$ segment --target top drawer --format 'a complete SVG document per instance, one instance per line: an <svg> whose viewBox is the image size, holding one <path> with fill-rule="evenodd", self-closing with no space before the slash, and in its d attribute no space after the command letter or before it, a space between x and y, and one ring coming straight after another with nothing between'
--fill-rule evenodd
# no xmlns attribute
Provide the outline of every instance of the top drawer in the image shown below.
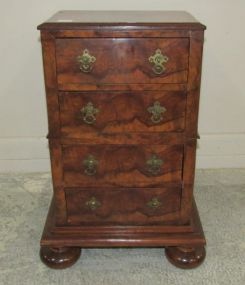
<svg viewBox="0 0 245 285"><path fill-rule="evenodd" d="M184 83L187 81L188 69L188 62L189 42L189 38L146 38L142 39L128 38L107 38L77 39L56 39L57 74L59 90L80 90L84 84L131 84L142 83L146 84L159 83Z"/></svg>

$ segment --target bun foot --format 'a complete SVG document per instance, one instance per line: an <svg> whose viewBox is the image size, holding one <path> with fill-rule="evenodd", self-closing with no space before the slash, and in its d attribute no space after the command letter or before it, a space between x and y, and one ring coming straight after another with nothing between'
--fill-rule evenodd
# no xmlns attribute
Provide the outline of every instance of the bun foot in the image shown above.
<svg viewBox="0 0 245 285"><path fill-rule="evenodd" d="M63 269L72 266L79 258L81 254L81 249L77 247L65 247L59 248L45 247L41 247L40 252L40 257L43 263L49 267L55 269Z"/></svg>
<svg viewBox="0 0 245 285"><path fill-rule="evenodd" d="M177 267L184 269L191 269L197 267L202 263L205 258L206 253L205 248L204 246L199 246L197 247L167 247L165 248L165 252L166 256L171 263Z"/></svg>

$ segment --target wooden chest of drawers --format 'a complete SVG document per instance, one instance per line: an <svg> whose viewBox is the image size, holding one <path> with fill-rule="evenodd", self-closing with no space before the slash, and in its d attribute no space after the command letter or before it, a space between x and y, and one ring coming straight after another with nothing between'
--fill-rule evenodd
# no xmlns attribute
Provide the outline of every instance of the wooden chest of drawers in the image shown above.
<svg viewBox="0 0 245 285"><path fill-rule="evenodd" d="M48 21L40 25L43 55L48 114L50 152L54 194L41 242L41 258L49 266L55 268L64 268L74 263L78 258L82 247L122 247L126 246L165 247L166 256L175 265L184 268L191 268L200 264L205 256L205 240L193 197L193 192L198 112L204 26L187 13L183 12L101 12L63 11L56 14Z"/></svg>

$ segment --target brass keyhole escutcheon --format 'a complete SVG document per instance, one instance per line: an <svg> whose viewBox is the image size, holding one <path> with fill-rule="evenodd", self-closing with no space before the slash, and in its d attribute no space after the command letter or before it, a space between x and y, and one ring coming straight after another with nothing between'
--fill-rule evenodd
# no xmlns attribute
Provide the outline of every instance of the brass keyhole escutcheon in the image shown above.
<svg viewBox="0 0 245 285"><path fill-rule="evenodd" d="M160 75L166 70L166 66L165 68L164 63L168 62L169 58L165 55L163 55L160 49L157 49L154 54L155 55L150 56L148 60L149 60L149 62L153 64L153 65L152 69L155 74Z"/></svg>
<svg viewBox="0 0 245 285"><path fill-rule="evenodd" d="M95 197L91 197L86 203L85 205L88 207L93 211L100 207L101 205L100 201L98 201Z"/></svg>
<svg viewBox="0 0 245 285"><path fill-rule="evenodd" d="M162 204L161 200L160 202L159 199L157 197L153 197L147 204L147 206L153 209L155 209L159 208Z"/></svg>
<svg viewBox="0 0 245 285"><path fill-rule="evenodd" d="M168 110L164 107L159 104L161 103L157 101L155 102L154 102L153 106L148 107L147 111L152 114L151 119L151 121L155 124L156 124L160 123L163 119L162 114Z"/></svg>
<svg viewBox="0 0 245 285"><path fill-rule="evenodd" d="M85 73L89 73L91 71L96 60L96 57L92 55L90 55L90 53L88 49L84 49L83 54L79 56L78 55L77 60L80 65L80 70Z"/></svg>
<svg viewBox="0 0 245 285"><path fill-rule="evenodd" d="M83 120L86 124L90 124L90 125L95 123L96 119L95 115L98 113L99 113L99 109L98 109L94 107L92 102L88 102L86 106L81 109L80 111L83 116Z"/></svg>
<svg viewBox="0 0 245 285"><path fill-rule="evenodd" d="M83 163L84 167L85 167L84 172L86 175L91 176L95 175L97 171L97 167L99 163L98 160L97 161L93 155L89 155L84 159Z"/></svg>
<svg viewBox="0 0 245 285"><path fill-rule="evenodd" d="M150 174L154 175L158 175L161 171L161 167L163 164L163 160L159 158L158 158L156 154L153 154L150 159L149 158L146 162L147 169Z"/></svg>

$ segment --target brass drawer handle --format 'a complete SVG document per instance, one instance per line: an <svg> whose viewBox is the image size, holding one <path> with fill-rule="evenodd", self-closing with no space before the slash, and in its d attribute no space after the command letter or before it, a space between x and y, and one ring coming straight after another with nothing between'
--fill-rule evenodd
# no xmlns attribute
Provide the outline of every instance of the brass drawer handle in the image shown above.
<svg viewBox="0 0 245 285"><path fill-rule="evenodd" d="M162 204L161 200L160 202L158 198L155 197L151 199L147 204L147 206L153 209L155 209L159 208Z"/></svg>
<svg viewBox="0 0 245 285"><path fill-rule="evenodd" d="M88 207L93 211L100 207L101 205L100 201L98 201L95 197L91 197L86 203L85 205Z"/></svg>
<svg viewBox="0 0 245 285"><path fill-rule="evenodd" d="M159 158L154 154L153 154L150 159L146 161L147 168L149 172L153 175L158 175L161 171L161 167L163 164L163 160Z"/></svg>
<svg viewBox="0 0 245 285"><path fill-rule="evenodd" d="M158 75L161 75L166 69L164 65L163 64L167 62L168 62L169 58L165 55L163 55L160 49L157 49L153 55L149 57L149 62L154 64L152 68L153 72Z"/></svg>
<svg viewBox="0 0 245 285"><path fill-rule="evenodd" d="M166 112L166 108L161 106L159 102L157 101L155 102L154 102L153 106L148 107L147 111L152 114L151 119L151 121L155 124L156 124L160 123L163 119L162 115L160 114L164 114L162 113Z"/></svg>
<svg viewBox="0 0 245 285"><path fill-rule="evenodd" d="M99 109L95 108L92 103L93 102L88 102L86 106L81 109L80 112L82 113L83 117L83 121L88 124L94 124L96 120L95 114L99 113Z"/></svg>
<svg viewBox="0 0 245 285"><path fill-rule="evenodd" d="M80 70L83 72L88 73L92 70L93 66L93 62L94 64L96 60L96 57L91 55L90 54L88 49L84 49L83 54L77 57L77 60L80 65Z"/></svg>
<svg viewBox="0 0 245 285"><path fill-rule="evenodd" d="M93 155L89 155L84 159L83 164L85 167L84 173L89 176L92 176L96 174L97 170L97 166L99 162L95 158Z"/></svg>

